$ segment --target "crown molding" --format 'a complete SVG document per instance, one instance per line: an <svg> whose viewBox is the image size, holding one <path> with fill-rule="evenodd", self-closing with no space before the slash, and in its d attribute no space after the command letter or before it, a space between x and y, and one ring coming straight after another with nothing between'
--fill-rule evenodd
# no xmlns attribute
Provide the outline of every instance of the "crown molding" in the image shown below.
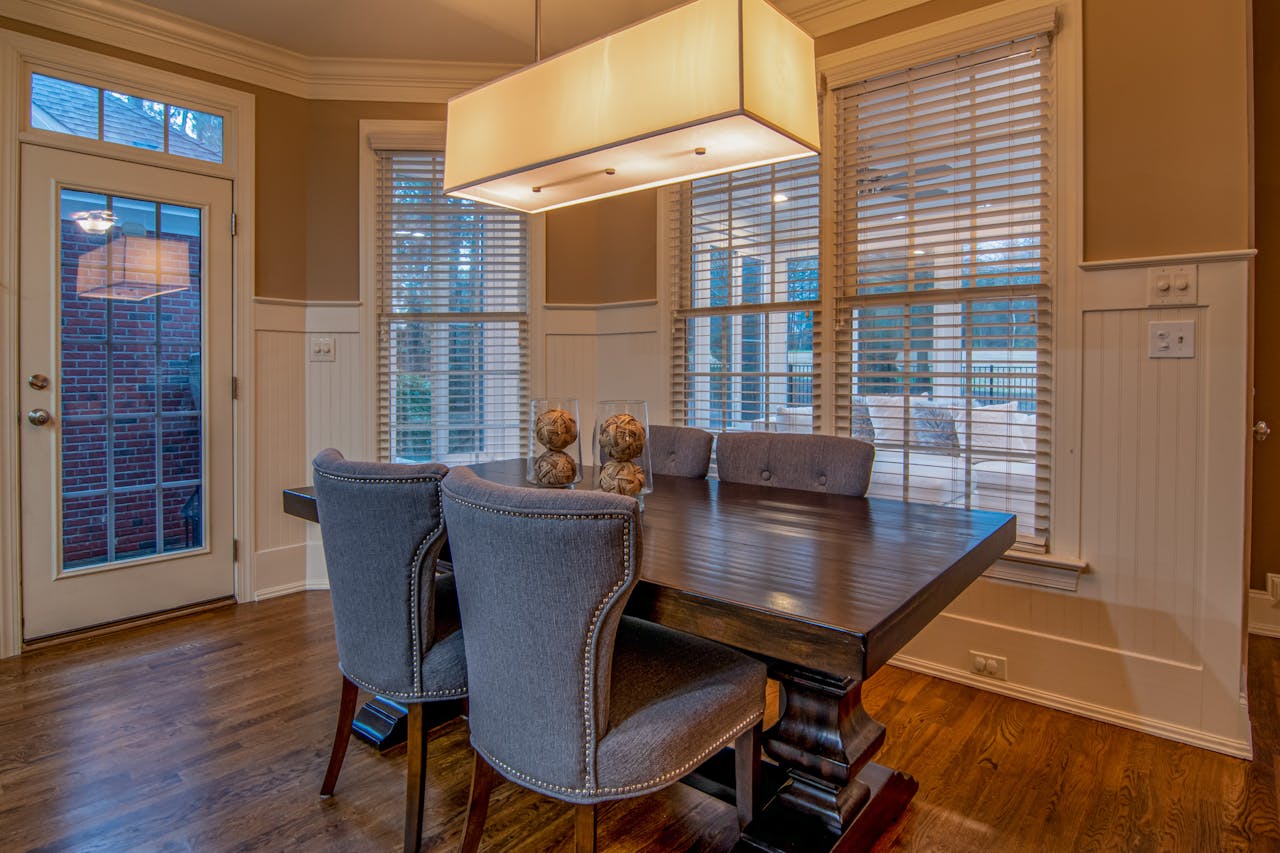
<svg viewBox="0 0 1280 853"><path fill-rule="evenodd" d="M326 100L367 100L413 102L440 102L519 68L521 64L320 57L311 57L130 0L0 0L0 15L303 98ZM820 36L920 4L928 0L782 0L780 8L814 37Z"/></svg>
<svg viewBox="0 0 1280 853"><path fill-rule="evenodd" d="M129 0L0 0L0 15L284 93L310 99L439 102L502 75L520 66L502 63L476 63L310 57Z"/></svg>
<svg viewBox="0 0 1280 853"><path fill-rule="evenodd" d="M826 35L839 30L922 4L929 0L802 0L790 2L783 1L775 4L797 23L814 37Z"/></svg>

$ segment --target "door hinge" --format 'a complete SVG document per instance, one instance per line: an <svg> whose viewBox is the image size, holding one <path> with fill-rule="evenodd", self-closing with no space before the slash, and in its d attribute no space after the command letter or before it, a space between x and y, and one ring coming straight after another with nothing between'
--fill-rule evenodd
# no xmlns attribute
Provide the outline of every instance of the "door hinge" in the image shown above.
<svg viewBox="0 0 1280 853"><path fill-rule="evenodd" d="M234 211L230 215L230 230L231 236L237 236L237 215Z"/></svg>
<svg viewBox="0 0 1280 853"><path fill-rule="evenodd" d="M233 539L232 546L232 554L233 562L238 562L238 539Z"/></svg>
<svg viewBox="0 0 1280 853"><path fill-rule="evenodd" d="M238 390L238 377L232 375L231 382L231 396L233 400L238 400L239 395Z"/></svg>

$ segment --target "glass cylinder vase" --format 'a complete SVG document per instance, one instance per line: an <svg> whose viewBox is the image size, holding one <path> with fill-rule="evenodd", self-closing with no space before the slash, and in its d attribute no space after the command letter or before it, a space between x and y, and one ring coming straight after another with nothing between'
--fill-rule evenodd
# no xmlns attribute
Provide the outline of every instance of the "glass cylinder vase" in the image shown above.
<svg viewBox="0 0 1280 853"><path fill-rule="evenodd" d="M579 432L579 401L575 398L550 397L530 400L528 428L526 480L532 484L549 487L570 487L582 480L582 456Z"/></svg>
<svg viewBox="0 0 1280 853"><path fill-rule="evenodd" d="M600 490L633 496L643 501L643 495L652 492L652 468L648 443L649 425L646 400L606 400L597 403L593 444L596 466L597 485Z"/></svg>

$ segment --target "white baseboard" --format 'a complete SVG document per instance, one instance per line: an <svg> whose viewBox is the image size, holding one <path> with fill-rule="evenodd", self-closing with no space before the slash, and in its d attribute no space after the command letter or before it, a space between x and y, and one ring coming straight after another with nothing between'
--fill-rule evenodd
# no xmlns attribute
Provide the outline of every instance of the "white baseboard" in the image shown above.
<svg viewBox="0 0 1280 853"><path fill-rule="evenodd" d="M893 665L912 671L954 682L1126 728L1245 759L1252 759L1252 741L1232 739L1122 711L1019 685L995 680L962 670L937 664L926 660L898 654L889 661ZM1242 707L1242 712L1247 719L1247 709ZM1244 730L1248 731L1247 720Z"/></svg>
<svg viewBox="0 0 1280 853"><path fill-rule="evenodd" d="M296 582L266 589L259 590L256 594L255 601L261 601L298 592L307 591L309 587L306 582Z"/></svg>
<svg viewBox="0 0 1280 853"><path fill-rule="evenodd" d="M1276 602L1264 591L1250 589L1248 601L1248 633L1271 637L1280 637L1280 602Z"/></svg>

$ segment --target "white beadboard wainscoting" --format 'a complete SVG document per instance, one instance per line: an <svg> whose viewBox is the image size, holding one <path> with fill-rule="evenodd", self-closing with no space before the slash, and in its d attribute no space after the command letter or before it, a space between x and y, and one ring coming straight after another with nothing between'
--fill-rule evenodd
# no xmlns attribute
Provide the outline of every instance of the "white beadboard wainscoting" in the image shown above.
<svg viewBox="0 0 1280 853"><path fill-rule="evenodd" d="M358 303L309 303L259 299L255 301L256 376L254 386L257 426L257 471L254 569L256 598L261 599L305 589L326 589L328 584L317 526L283 514L281 506L282 488L311 483L310 461L321 448L336 447L352 458L374 458L368 405L376 405L372 369L366 366L367 355L360 339L360 307ZM333 338L334 361L311 361L309 344L314 335Z"/></svg>
<svg viewBox="0 0 1280 853"><path fill-rule="evenodd" d="M1079 440L1059 433L1058 440L1076 451L1057 458L1066 464L1078 453L1079 529L1054 532L1079 541L1079 556L1088 566L1074 593L980 579L906 648L895 664L1241 757L1251 754L1249 722L1243 696L1244 530L1247 424L1248 260L1199 262L1199 304L1188 307L1148 307L1147 265L1081 270L1078 311L1058 322L1079 322L1080 354L1059 353L1059 369L1078 363ZM1149 359L1148 323L1158 320L1190 320L1196 323L1195 359ZM971 650L1008 658L1008 681L996 681L970 671Z"/></svg>

